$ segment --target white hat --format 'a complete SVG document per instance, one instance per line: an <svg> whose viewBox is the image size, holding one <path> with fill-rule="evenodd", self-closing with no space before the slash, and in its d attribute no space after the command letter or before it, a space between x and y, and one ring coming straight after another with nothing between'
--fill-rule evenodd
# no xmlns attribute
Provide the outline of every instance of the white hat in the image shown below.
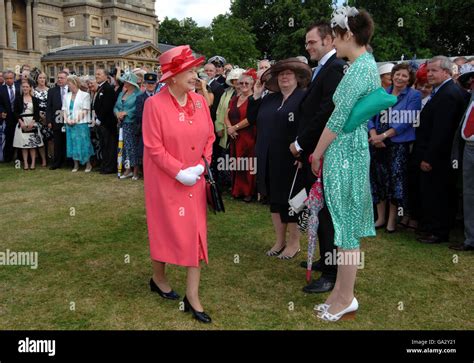
<svg viewBox="0 0 474 363"><path fill-rule="evenodd" d="M245 72L245 70L240 68L234 68L236 69L232 69L228 74L226 78L226 82L229 86L233 86L232 85L231 81L236 79L237 80L239 79L241 75Z"/></svg>
<svg viewBox="0 0 474 363"><path fill-rule="evenodd" d="M378 67L378 71L380 76L384 74L386 74L391 73L392 69L393 69L394 65L393 63L387 63Z"/></svg>

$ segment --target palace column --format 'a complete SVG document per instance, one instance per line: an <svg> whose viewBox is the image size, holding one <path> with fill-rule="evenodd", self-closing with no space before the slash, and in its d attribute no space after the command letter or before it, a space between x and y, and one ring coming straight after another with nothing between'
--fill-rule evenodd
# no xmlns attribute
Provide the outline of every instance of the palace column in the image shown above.
<svg viewBox="0 0 474 363"><path fill-rule="evenodd" d="M112 21L111 26L111 43L114 44L118 44L118 18L116 15L112 15L111 18Z"/></svg>
<svg viewBox="0 0 474 363"><path fill-rule="evenodd" d="M85 37L88 41L90 38L90 14L86 13L82 15L84 15L84 25Z"/></svg>
<svg viewBox="0 0 474 363"><path fill-rule="evenodd" d="M5 4L4 0L0 0L0 47L5 47L7 46L6 29Z"/></svg>
<svg viewBox="0 0 474 363"><path fill-rule="evenodd" d="M6 13L5 11L6 16L6 20L8 39L8 47L13 47L14 41L13 27L12 12L12 5L11 0L6 0Z"/></svg>
<svg viewBox="0 0 474 363"><path fill-rule="evenodd" d="M40 49L39 35L38 26L39 19L38 18L38 2L34 0L33 5L32 11L33 21L33 49L37 51L41 50Z"/></svg>
<svg viewBox="0 0 474 363"><path fill-rule="evenodd" d="M27 43L27 50L32 50L33 48L33 36L32 17L32 8L31 3L32 5L32 0L26 0L26 23Z"/></svg>

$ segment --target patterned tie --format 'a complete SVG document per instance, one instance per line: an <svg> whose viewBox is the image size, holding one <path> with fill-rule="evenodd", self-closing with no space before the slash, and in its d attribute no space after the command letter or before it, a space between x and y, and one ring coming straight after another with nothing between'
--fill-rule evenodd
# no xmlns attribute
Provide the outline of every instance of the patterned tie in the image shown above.
<svg viewBox="0 0 474 363"><path fill-rule="evenodd" d="M467 138L469 138L474 135L474 107L472 106L470 106L470 111L469 115L466 115L466 124L464 130L464 136Z"/></svg>
<svg viewBox="0 0 474 363"><path fill-rule="evenodd" d="M15 93L13 89L13 86L9 86L9 90L10 102L11 108L13 112L14 107Z"/></svg>

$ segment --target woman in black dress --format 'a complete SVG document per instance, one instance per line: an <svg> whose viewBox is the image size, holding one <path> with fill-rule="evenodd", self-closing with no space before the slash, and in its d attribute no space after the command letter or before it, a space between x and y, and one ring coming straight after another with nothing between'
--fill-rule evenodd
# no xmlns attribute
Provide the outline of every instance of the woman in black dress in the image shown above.
<svg viewBox="0 0 474 363"><path fill-rule="evenodd" d="M311 68L296 58L290 58L277 63L265 72L255 86L253 97L249 99L247 116L249 123L257 123L257 143L256 147L257 161L257 184L260 192L269 198L272 220L276 234L276 241L273 247L267 252L267 256L277 256L281 259L292 259L300 250L300 233L297 227L297 215L290 212L288 201L290 192L296 171L300 166L295 162L289 148L297 135L299 116L299 105L305 93L304 89L311 82ZM291 198L303 188L303 179L301 173L298 173ZM261 97L264 87L273 92ZM289 230L289 238L286 242L286 230Z"/></svg>

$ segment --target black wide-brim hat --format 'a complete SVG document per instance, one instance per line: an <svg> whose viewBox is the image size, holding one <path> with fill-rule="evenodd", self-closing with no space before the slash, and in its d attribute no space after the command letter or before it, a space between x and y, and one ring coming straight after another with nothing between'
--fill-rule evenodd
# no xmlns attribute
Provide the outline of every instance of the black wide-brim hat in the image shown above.
<svg viewBox="0 0 474 363"><path fill-rule="evenodd" d="M280 92L280 88L278 84L278 75L281 71L290 70L294 72L297 76L298 81L298 87L302 88L306 88L310 84L312 76L312 70L308 65L297 58L293 57L278 62L265 71L262 75L260 79L262 83L265 83L265 88L273 92Z"/></svg>

